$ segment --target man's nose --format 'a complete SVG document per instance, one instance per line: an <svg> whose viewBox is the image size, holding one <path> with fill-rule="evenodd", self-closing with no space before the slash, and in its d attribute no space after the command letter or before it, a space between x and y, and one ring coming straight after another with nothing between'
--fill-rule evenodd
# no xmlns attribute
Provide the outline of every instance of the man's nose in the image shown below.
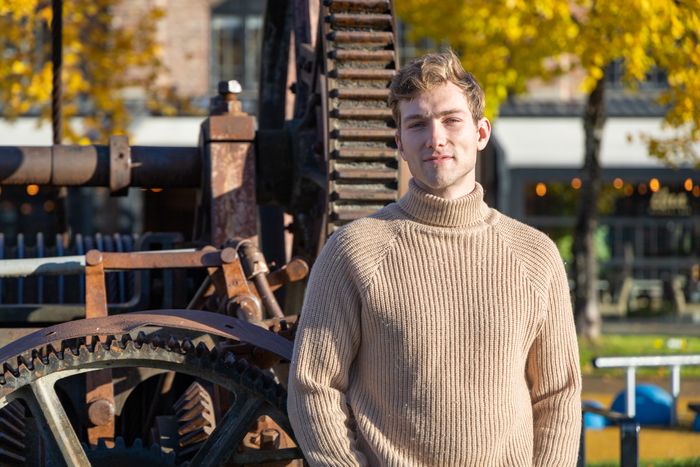
<svg viewBox="0 0 700 467"><path fill-rule="evenodd" d="M429 137L429 147L433 148L433 149L444 146L446 143L446 132L444 127L440 121L432 121L429 127L430 134Z"/></svg>

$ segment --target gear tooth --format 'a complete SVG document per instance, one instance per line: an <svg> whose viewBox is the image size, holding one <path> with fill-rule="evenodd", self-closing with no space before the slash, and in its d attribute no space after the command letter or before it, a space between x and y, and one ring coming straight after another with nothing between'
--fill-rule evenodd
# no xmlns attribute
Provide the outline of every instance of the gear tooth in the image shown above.
<svg viewBox="0 0 700 467"><path fill-rule="evenodd" d="M90 339L90 345L86 344L86 346L90 352L93 352L100 349L102 346L103 348L102 343L99 335L92 335Z"/></svg>
<svg viewBox="0 0 700 467"><path fill-rule="evenodd" d="M25 370L30 371L34 369L33 363L31 359L24 355L20 355L17 359L18 365L18 369L21 371Z"/></svg>
<svg viewBox="0 0 700 467"><path fill-rule="evenodd" d="M210 354L210 359L211 361L215 361L219 359L219 357L220 351L215 347L211 349Z"/></svg>
<svg viewBox="0 0 700 467"><path fill-rule="evenodd" d="M59 351L58 352L54 351L49 353L47 359L48 360L47 364L50 365L56 364L58 361L63 359L63 352Z"/></svg>
<svg viewBox="0 0 700 467"><path fill-rule="evenodd" d="M46 347L46 355L47 361L50 361L52 355L56 356L54 355L61 353L60 348L58 351L52 344L48 344Z"/></svg>
<svg viewBox="0 0 700 467"><path fill-rule="evenodd" d="M135 340L137 344L141 345L145 342L147 342L147 336L144 331L139 331Z"/></svg>
<svg viewBox="0 0 700 467"><path fill-rule="evenodd" d="M164 347L165 342L163 338L159 333L154 333L150 338L150 344L152 348L160 348Z"/></svg>
<svg viewBox="0 0 700 467"><path fill-rule="evenodd" d="M103 438L99 438L97 442L97 447L92 449L107 449L107 447L106 440Z"/></svg>
<svg viewBox="0 0 700 467"><path fill-rule="evenodd" d="M277 407L281 408L282 411L286 413L287 411L287 395L286 393L282 395L281 395L276 398L276 403Z"/></svg>
<svg viewBox="0 0 700 467"><path fill-rule="evenodd" d="M122 349L126 348L127 345L133 341L133 340L130 334L125 334L121 336L120 342L120 346Z"/></svg>
<svg viewBox="0 0 700 467"><path fill-rule="evenodd" d="M109 348L110 352L116 353L121 352L122 348L123 350L122 342L118 339L115 338L110 341L110 345Z"/></svg>
<svg viewBox="0 0 700 467"><path fill-rule="evenodd" d="M192 351L194 349L194 345L189 337L185 337L182 342L182 343L181 347L183 351L188 353Z"/></svg>
<svg viewBox="0 0 700 467"><path fill-rule="evenodd" d="M180 350L180 343L177 337L171 335L168 340L167 344L167 348L173 351L179 352Z"/></svg>
<svg viewBox="0 0 700 467"><path fill-rule="evenodd" d="M117 338L113 335L107 335L104 340L103 343L104 348L106 349L110 349L115 341L116 339Z"/></svg>
<svg viewBox="0 0 700 467"><path fill-rule="evenodd" d="M245 359L241 358L242 359L237 359L234 365L234 368L237 372L242 374L250 368L250 364Z"/></svg>
<svg viewBox="0 0 700 467"><path fill-rule="evenodd" d="M44 359L45 357L37 355L37 356L32 359L31 364L33 369L40 369L44 367L45 365Z"/></svg>
<svg viewBox="0 0 700 467"><path fill-rule="evenodd" d="M273 387L275 383L273 379L269 375L265 374L262 374L261 383L262 387L264 391L269 392Z"/></svg>
<svg viewBox="0 0 700 467"><path fill-rule="evenodd" d="M227 352L223 360L225 365L229 366L233 366L236 362L236 358L233 352Z"/></svg>
<svg viewBox="0 0 700 467"><path fill-rule="evenodd" d="M16 367L12 365L8 362L3 363L3 372L6 376L6 378L8 374L12 375L14 377L18 377L19 373Z"/></svg>
<svg viewBox="0 0 700 467"><path fill-rule="evenodd" d="M198 357L201 357L207 354L209 351L208 347L203 342L199 342L197 345L195 350Z"/></svg>
<svg viewBox="0 0 700 467"><path fill-rule="evenodd" d="M79 349L80 343L78 339L70 339L61 341L61 351L64 357L67 351L75 356L79 355Z"/></svg>
<svg viewBox="0 0 700 467"><path fill-rule="evenodd" d="M143 442L141 438L135 438L133 442L131 447L134 448L142 449L143 447Z"/></svg>
<svg viewBox="0 0 700 467"><path fill-rule="evenodd" d="M115 443L114 447L117 448L125 449L126 448L125 441L123 437L120 436L115 438L114 443Z"/></svg>

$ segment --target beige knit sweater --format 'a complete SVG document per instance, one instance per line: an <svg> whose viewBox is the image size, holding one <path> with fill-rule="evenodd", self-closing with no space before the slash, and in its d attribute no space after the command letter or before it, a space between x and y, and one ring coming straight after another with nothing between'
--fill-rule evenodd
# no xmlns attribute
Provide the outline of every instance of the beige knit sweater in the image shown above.
<svg viewBox="0 0 700 467"><path fill-rule="evenodd" d="M463 199L447 200L427 194L412 183L407 195L368 218L355 221L332 236L313 267L297 334L289 384L288 409L294 432L311 466L574 466L577 455L581 418L578 352L566 276L557 248L547 236L484 205L481 185Z"/></svg>

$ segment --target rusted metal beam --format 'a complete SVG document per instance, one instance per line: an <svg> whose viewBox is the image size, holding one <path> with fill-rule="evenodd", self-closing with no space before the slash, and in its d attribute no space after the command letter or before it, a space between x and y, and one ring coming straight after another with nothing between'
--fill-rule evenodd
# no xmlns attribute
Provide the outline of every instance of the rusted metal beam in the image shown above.
<svg viewBox="0 0 700 467"><path fill-rule="evenodd" d="M212 115L202 124L201 137L203 160L203 201L199 208L195 237L200 237L217 246L223 245L229 238L247 238L257 243L257 215L255 154L253 143L255 136L255 119L240 110L240 103L235 96L240 87L236 81L219 82L219 95L212 99L211 110Z"/></svg>

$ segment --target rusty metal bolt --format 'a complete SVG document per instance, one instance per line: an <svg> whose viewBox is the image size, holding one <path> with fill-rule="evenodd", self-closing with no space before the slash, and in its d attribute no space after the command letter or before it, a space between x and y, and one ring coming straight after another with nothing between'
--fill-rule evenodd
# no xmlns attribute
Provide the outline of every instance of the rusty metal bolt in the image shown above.
<svg viewBox="0 0 700 467"><path fill-rule="evenodd" d="M88 251L85 257L86 264L90 266L95 266L101 263L102 263L103 259L102 253L98 250L92 250Z"/></svg>
<svg viewBox="0 0 700 467"><path fill-rule="evenodd" d="M227 94L237 94L241 92L242 88L240 84L237 80L231 80L227 81L220 81L218 84L218 90L219 94L223 96Z"/></svg>
<svg viewBox="0 0 700 467"><path fill-rule="evenodd" d="M231 316L235 316L244 321L251 322L261 321L263 317L262 314L262 307L259 300L254 296L246 294L242 294L234 297L228 301L226 308L226 313Z"/></svg>
<svg viewBox="0 0 700 467"><path fill-rule="evenodd" d="M96 426L104 426L111 422L115 413L115 409L113 403L105 399L98 399L89 403L88 412L88 418L91 423Z"/></svg>
<svg viewBox="0 0 700 467"><path fill-rule="evenodd" d="M238 257L238 255L235 249L230 247L226 247L221 251L220 256L222 262L226 264L230 264L234 262Z"/></svg>
<svg viewBox="0 0 700 467"><path fill-rule="evenodd" d="M260 445L261 449L278 449L280 442L280 434L277 430L273 429L266 429L262 431L261 436Z"/></svg>

